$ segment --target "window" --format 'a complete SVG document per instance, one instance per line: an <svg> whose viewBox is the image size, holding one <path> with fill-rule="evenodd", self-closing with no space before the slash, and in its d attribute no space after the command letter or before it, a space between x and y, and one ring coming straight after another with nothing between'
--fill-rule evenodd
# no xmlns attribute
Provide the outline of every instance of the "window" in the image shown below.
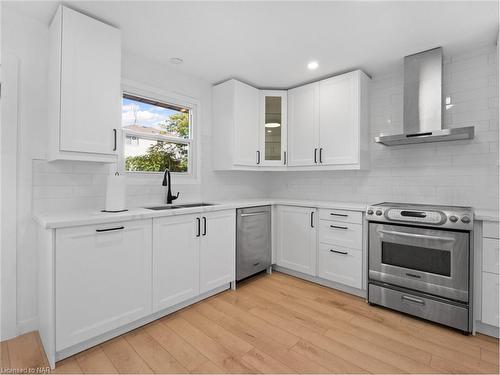
<svg viewBox="0 0 500 375"><path fill-rule="evenodd" d="M124 166L126 171L133 172L162 172L168 168L171 172L186 173L191 173L191 157L193 140L192 135L192 112L190 108L168 103L162 102L132 94L124 93L122 103L122 127L125 139L124 144Z"/></svg>

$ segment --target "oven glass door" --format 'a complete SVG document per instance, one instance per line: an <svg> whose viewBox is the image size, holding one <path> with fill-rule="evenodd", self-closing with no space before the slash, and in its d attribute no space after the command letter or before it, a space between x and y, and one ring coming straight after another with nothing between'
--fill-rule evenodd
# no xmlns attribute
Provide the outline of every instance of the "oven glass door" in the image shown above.
<svg viewBox="0 0 500 375"><path fill-rule="evenodd" d="M428 293L443 297L464 301L468 301L469 265L469 234L465 232L447 231L400 225L369 223L370 234L369 241L369 275L371 279Z"/></svg>

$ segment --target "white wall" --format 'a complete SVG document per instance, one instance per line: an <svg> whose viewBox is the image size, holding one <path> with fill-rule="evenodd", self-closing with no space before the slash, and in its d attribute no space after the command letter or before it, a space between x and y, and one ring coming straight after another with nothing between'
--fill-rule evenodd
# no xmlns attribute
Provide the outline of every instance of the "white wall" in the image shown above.
<svg viewBox="0 0 500 375"><path fill-rule="evenodd" d="M17 322L23 329L28 330L36 327L36 312L37 298L34 292L36 283L36 235L36 227L32 219L31 211L32 197L32 159L43 157L45 153L46 112L47 64L47 50L48 36L47 27L39 23L13 13L8 8L4 8L2 14L2 56L12 56L18 60L18 111L17 130L14 123L2 123L2 127L9 126L6 130L13 134L11 147L17 148L17 161L16 170L7 181L2 181L3 189L7 186L9 190L15 190L15 202L9 202L11 206L9 210L10 222L15 221L17 225L16 231L10 234L9 240L17 242L17 253L11 254L15 249L4 249L9 251L8 257L13 256L17 259L17 302L12 300L2 301L3 305L13 309L17 306Z"/></svg>
<svg viewBox="0 0 500 375"><path fill-rule="evenodd" d="M454 106L445 113L444 127L475 126L476 135L473 140L387 147L370 141L371 159L371 169L366 171L301 172L297 173L283 172L273 173L269 188L273 197L283 197L343 201L360 201L373 204L384 201L411 202L437 204L468 205L478 208L498 209L499 199L499 158L497 58L496 48L494 45L454 56L445 56L443 79L445 96L450 96ZM387 134L401 132L402 128L403 86L402 88L403 73L402 68L373 77L370 96L370 132L372 138L382 132Z"/></svg>

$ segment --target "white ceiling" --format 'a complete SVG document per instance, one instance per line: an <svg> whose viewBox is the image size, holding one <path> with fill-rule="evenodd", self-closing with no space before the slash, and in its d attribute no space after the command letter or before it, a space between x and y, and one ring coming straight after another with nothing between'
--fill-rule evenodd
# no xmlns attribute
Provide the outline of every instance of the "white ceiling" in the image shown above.
<svg viewBox="0 0 500 375"><path fill-rule="evenodd" d="M67 5L117 26L122 30L124 50L170 66L169 57L182 57L185 63L174 68L213 82L219 82L231 77L236 77L262 88L286 88L359 67L371 75L401 62L403 56L442 45L445 55L495 42L498 34L498 1L392 1L384 2L370 1L318 2L306 1L248 2L92 1L70 1ZM57 6L57 1L44 1L24 2L17 1L7 5L48 24ZM306 65L311 60L318 60L319 68L314 71L307 70Z"/></svg>

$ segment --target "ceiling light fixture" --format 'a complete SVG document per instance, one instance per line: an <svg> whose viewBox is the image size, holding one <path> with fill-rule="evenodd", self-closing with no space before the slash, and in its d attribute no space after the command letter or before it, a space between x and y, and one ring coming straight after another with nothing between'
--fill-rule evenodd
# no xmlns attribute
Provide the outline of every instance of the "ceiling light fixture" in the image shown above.
<svg viewBox="0 0 500 375"><path fill-rule="evenodd" d="M307 67L309 70L313 70L317 69L319 65L317 61L312 61L308 63Z"/></svg>
<svg viewBox="0 0 500 375"><path fill-rule="evenodd" d="M276 128L281 126L280 123L266 123L265 126L267 128Z"/></svg>
<svg viewBox="0 0 500 375"><path fill-rule="evenodd" d="M178 57L173 57L169 59L170 63L178 65L179 64L183 63L183 59Z"/></svg>

